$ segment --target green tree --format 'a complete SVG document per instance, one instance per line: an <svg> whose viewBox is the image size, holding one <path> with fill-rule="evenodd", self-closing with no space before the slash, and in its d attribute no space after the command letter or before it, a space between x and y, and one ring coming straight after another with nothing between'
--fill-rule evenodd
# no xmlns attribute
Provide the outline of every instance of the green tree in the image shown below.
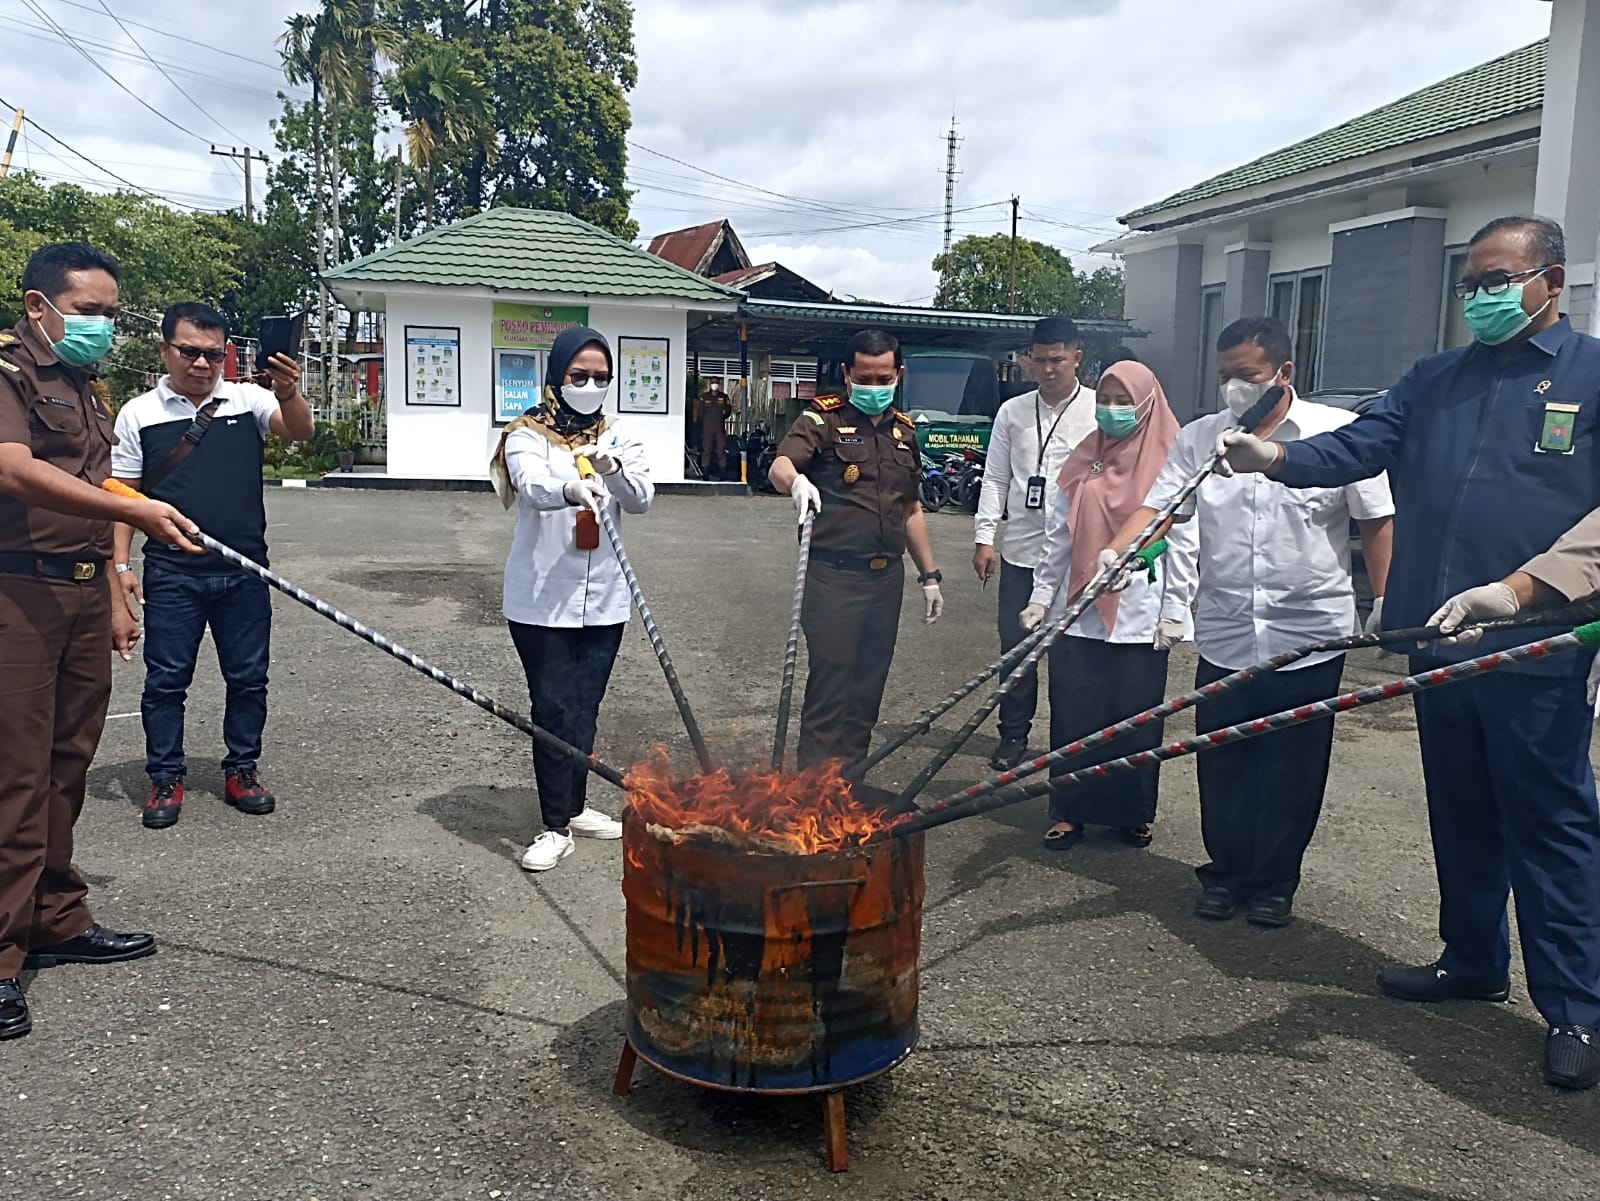
<svg viewBox="0 0 1600 1201"><path fill-rule="evenodd" d="M493 97L458 45L446 41L407 59L390 80L389 87L392 103L406 120L405 134L412 165L422 174L426 198L426 224L430 228L434 225L437 170L440 160L480 152L492 163L498 148Z"/></svg>
<svg viewBox="0 0 1600 1201"><path fill-rule="evenodd" d="M1121 316L1122 302L1121 271L1103 267L1085 277L1074 271L1070 259L1054 246L1027 239L1018 239L1015 250L1016 305L1011 302L1013 250L1010 237L1004 234L965 236L933 260L933 269L939 274L940 284L935 301L938 306L966 311L1011 312L1097 317Z"/></svg>

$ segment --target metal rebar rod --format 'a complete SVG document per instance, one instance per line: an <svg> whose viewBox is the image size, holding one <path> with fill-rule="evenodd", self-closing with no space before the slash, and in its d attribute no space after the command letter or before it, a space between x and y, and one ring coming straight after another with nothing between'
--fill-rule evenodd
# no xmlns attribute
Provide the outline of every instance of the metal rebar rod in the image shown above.
<svg viewBox="0 0 1600 1201"><path fill-rule="evenodd" d="M715 763L693 713L674 666L627 555L618 530L606 504L596 505L597 516L610 542L624 576L625 581L650 643L657 657L703 772L708 774L715 770Z"/></svg>
<svg viewBox="0 0 1600 1201"><path fill-rule="evenodd" d="M537 743L565 755L591 772L620 788L624 787L623 773L541 727L474 688L451 676L424 659L319 598L201 531L188 537L204 547L393 657L408 665L532 738ZM120 485L105 490L132 498L144 498L136 490Z"/></svg>
<svg viewBox="0 0 1600 1201"><path fill-rule="evenodd" d="M1438 627L1416 627L1370 634L1358 634L1306 644L1247 667L1122 720L1007 771L999 773L942 799L926 811L986 795L1044 770L1100 748L1129 733L1139 730L1312 655L1337 653L1387 644L1430 641L1442 637ZM1569 627L1600 618L1600 600L1586 600L1556 609L1534 611L1469 627L1486 632L1535 627Z"/></svg>
<svg viewBox="0 0 1600 1201"><path fill-rule="evenodd" d="M1383 683L1230 726L1167 745L1141 751L1040 782L1001 789L967 801L959 796L942 801L887 833L899 837L1045 795L1057 787L1067 786L1256 737L1291 725L1333 717L1342 712L1470 678L1510 664L1544 659L1561 653L1600 646L1600 621L1561 635Z"/></svg>
<svg viewBox="0 0 1600 1201"><path fill-rule="evenodd" d="M772 762L773 772L781 772L783 768L795 679L799 639L815 514L808 512L801 528L792 609L783 662Z"/></svg>

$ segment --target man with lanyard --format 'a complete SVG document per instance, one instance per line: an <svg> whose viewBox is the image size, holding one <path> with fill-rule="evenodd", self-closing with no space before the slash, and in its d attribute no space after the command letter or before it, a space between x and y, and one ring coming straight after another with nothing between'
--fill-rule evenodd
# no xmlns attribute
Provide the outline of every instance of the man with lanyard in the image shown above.
<svg viewBox="0 0 1600 1201"><path fill-rule="evenodd" d="M1600 341L1577 332L1558 311L1565 280L1564 234L1556 222L1532 215L1494 219L1471 239L1464 278L1454 286L1475 343L1422 359L1360 419L1334 432L1282 447L1233 433L1218 443L1236 470L1264 472L1290 488L1325 487L1392 469L1396 483L1396 569L1386 598L1383 625L1399 629L1440 622L1447 630L1506 615L1571 585L1535 558L1600 504ZM1592 655L1571 655L1511 667L1415 696L1415 708L1440 893L1441 957L1426 966L1389 968L1378 977L1381 990L1404 1001L1506 1000L1509 988L1508 891L1514 892L1530 997L1547 1024L1544 1079L1577 1090L1600 1084L1600 814L1589 756L1592 718L1584 686ZM1420 672L1484 652L1450 638L1415 650L1411 670ZM1490 650L1527 640L1512 630L1482 639Z"/></svg>
<svg viewBox="0 0 1600 1201"><path fill-rule="evenodd" d="M18 973L67 963L102 964L153 954L156 940L149 934L116 932L96 924L85 901L89 886L73 865L73 830L85 799L87 771L101 737L111 690L112 648L125 657L135 635L132 616L105 579L114 521L131 522L156 539L202 553L186 536L195 524L161 501L121 499L99 488L110 472L113 420L94 390L96 365L111 349L119 296L117 262L111 256L83 242L45 245L31 255L21 280L24 317L13 330L0 334L0 1040L24 1036L32 1027Z"/></svg>
<svg viewBox="0 0 1600 1201"><path fill-rule="evenodd" d="M1200 656L1196 688L1302 644L1347 636L1356 629L1357 614L1350 562L1349 522L1357 519L1373 594L1383 597L1390 556L1393 503L1381 472L1364 473L1363 481L1300 493L1259 477L1230 477L1213 473L1179 512L1194 514L1198 527L1195 639ZM1330 763L1334 722L1329 720L1286 727L1251 742L1212 749L1197 759L1202 837L1211 861L1197 870L1202 889L1194 913L1209 920L1228 920L1243 906L1249 923L1277 928L1289 924L1304 857L1320 816ZM1225 327L1216 344L1222 410L1184 426L1147 500L1100 555L1102 564L1115 557L1212 457L1216 440L1275 385L1285 392L1259 427L1269 446L1289 445L1352 421L1347 411L1306 401L1295 394L1289 333L1274 317L1251 317ZM1201 734L1334 695L1339 689L1344 656L1324 654L1308 658L1196 706L1196 727Z"/></svg>
<svg viewBox="0 0 1600 1201"><path fill-rule="evenodd" d="M163 314L160 354L167 371L154 389L130 400L118 414L112 464L114 477L153 496L206 515L207 533L254 561L267 565L262 477L264 438L268 433L304 442L313 436L313 415L298 387L300 368L291 357L275 354L266 368L273 389L221 379L227 342L225 318L204 304L182 302ZM143 591L129 563L133 529L120 524L116 531L115 578L128 598L144 604L146 675L141 705L151 788L141 817L146 828L165 828L178 821L184 796L184 706L204 632L209 625L226 688L223 733L224 800L242 813L262 816L275 810L275 799L256 776L267 710L271 601L268 585L215 555L191 559L154 540L145 542Z"/></svg>
<svg viewBox="0 0 1600 1201"><path fill-rule="evenodd" d="M1068 455L1095 427L1095 393L1080 384L1077 374L1083 355L1075 323L1065 316L1041 319L1034 327L1028 365L1039 388L1004 401L997 412L991 433L975 526L974 570L985 586L998 570L998 624L1002 652L1008 652L1027 636L1017 620L1032 594L1034 571L1044 551L1048 495ZM1028 757L1028 736L1037 707L1037 672L1011 689L999 705L999 744L989 763L996 771L1010 770ZM1001 522L1005 522L1004 546L997 557L994 537Z"/></svg>
<svg viewBox="0 0 1600 1201"><path fill-rule="evenodd" d="M905 368L898 340L883 331L865 330L850 338L842 358L849 397L817 396L780 443L768 478L777 492L791 495L800 523L815 515L802 622L808 650L808 673L796 756L802 769L830 760L854 761L866 755L878 716L896 642L903 594L903 555L909 549L924 591L926 624L937 622L944 606L925 516L920 507L920 456L913 422L891 404Z"/></svg>

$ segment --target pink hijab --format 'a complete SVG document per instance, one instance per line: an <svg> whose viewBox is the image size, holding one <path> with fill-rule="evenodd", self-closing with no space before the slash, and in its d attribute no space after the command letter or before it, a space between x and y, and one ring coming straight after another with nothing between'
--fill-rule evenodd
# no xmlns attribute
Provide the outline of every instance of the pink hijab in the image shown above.
<svg viewBox="0 0 1600 1201"><path fill-rule="evenodd" d="M1148 367L1134 361L1121 361L1106 369L1100 379L1116 379L1134 400L1139 423L1135 431L1123 439L1112 438L1097 428L1070 453L1057 480L1070 505L1067 521L1072 543L1067 595L1075 598L1096 574L1098 552L1108 545L1134 511L1141 507L1167 458L1179 430L1158 378ZM1114 626L1121 594L1108 593L1094 603L1109 633Z"/></svg>

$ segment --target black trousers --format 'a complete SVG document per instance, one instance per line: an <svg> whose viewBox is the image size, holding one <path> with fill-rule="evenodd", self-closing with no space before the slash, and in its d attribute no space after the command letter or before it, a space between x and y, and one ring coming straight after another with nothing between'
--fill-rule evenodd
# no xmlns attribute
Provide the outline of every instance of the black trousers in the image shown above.
<svg viewBox="0 0 1600 1201"><path fill-rule="evenodd" d="M1050 742L1052 750L1160 703L1165 693L1169 653L1144 644L1115 644L1096 639L1064 635L1052 647L1049 654ZM1153 822L1156 813L1160 764L1152 763L1130 771L1051 790L1050 807L1051 820L1126 828ZM1098 750L1068 761L1058 771L1072 771L1160 745L1164 723L1154 722L1118 738Z"/></svg>
<svg viewBox="0 0 1600 1201"><path fill-rule="evenodd" d="M1204 844L1212 861L1196 870L1202 885L1227 887L1242 899L1257 895L1292 897L1299 883L1302 859L1316 828L1324 796L1334 734L1333 718L1311 720L1247 741L1203 751L1196 757ZM1196 707L1197 732L1205 733L1337 694L1345 660L1340 657L1296 670L1273 672ZM1232 673L1201 658L1196 675L1197 689Z"/></svg>
<svg viewBox="0 0 1600 1201"><path fill-rule="evenodd" d="M797 747L797 762L802 769L834 758L850 762L865 756L877 721L896 643L904 588L903 560L897 558L880 572L849 571L811 560L801 619L808 653L808 672Z"/></svg>
<svg viewBox="0 0 1600 1201"><path fill-rule="evenodd" d="M585 752L593 752L599 710L621 642L624 625L565 628L536 626L509 622L511 635L528 681L532 721ZM566 831L569 821L585 808L588 771L568 757L534 742L532 753L542 821L548 830Z"/></svg>
<svg viewBox="0 0 1600 1201"><path fill-rule="evenodd" d="M1009 652L1027 636L1018 619L1022 610L1028 605L1034 582L1034 569L1014 565L1001 558L998 592L998 625L1002 654ZM1001 700L998 711L999 736L1003 739L1017 738L1026 742L1037 710L1038 675L1035 668ZM1052 745L1060 745L1052 739Z"/></svg>

